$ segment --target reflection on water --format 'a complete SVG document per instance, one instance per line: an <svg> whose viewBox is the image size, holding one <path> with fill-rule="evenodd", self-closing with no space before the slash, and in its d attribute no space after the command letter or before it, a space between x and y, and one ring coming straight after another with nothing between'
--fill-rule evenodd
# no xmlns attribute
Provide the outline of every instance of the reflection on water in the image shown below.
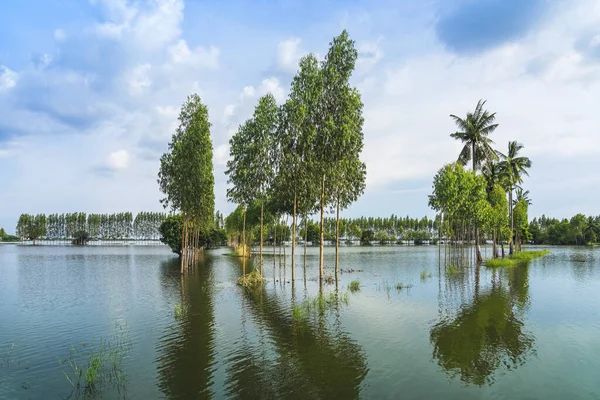
<svg viewBox="0 0 600 400"><path fill-rule="evenodd" d="M295 283L291 281L290 259L274 266L270 259L263 268L267 282L261 290L244 290L235 284L238 278L254 269L253 261L226 256L228 249L207 252L191 272L181 277L178 261L166 247L93 248L0 246L0 399L62 398L72 390L56 360L69 354L69 346L111 335L116 322L131 329L131 350L123 365L127 375L127 397L135 399L241 398L281 399L433 398L456 399L539 398L560 400L567 398L599 399L600 341L600 249L555 248L549 256L531 262L529 266L500 270L468 268L455 274L438 267L438 249L431 246L375 247L342 247L339 265L356 272L342 272L339 284L318 285L319 248L309 248L305 272L302 253L298 254ZM292 318L292 309L320 292L345 294L352 280L360 280L360 291L348 295L348 304L332 306L325 311L314 308L308 318L297 321ZM335 259L333 249L326 249L325 266L332 272ZM119 393L104 389L99 398L117 398ZM411 290L394 290L399 282L412 286ZM181 304L185 312L177 319L174 308ZM421 280L421 273L433 274Z"/></svg>
<svg viewBox="0 0 600 400"><path fill-rule="evenodd" d="M524 328L523 315L529 300L528 265L494 272L491 276L491 288L474 291L472 302L461 307L455 314L444 318L433 326L430 331L430 340L433 346L433 357L443 369L452 375L459 375L462 381L480 386L493 383L495 373L499 368L513 369L524 364L532 352L535 338ZM477 278L480 272L475 271Z"/></svg>
<svg viewBox="0 0 600 400"><path fill-rule="evenodd" d="M157 352L158 386L168 399L212 398L213 394L211 389L215 362L215 327L213 305L215 285L212 274L214 261L212 255L205 255L189 273L181 276L178 259L163 263L161 267L163 290L179 289L181 305L183 310L181 318L174 320L173 325L166 327L163 334L158 340Z"/></svg>
<svg viewBox="0 0 600 400"><path fill-rule="evenodd" d="M292 320L290 305L281 299L275 292L258 287L253 289L242 289L242 309L250 315L244 315L242 321L242 344L231 351L228 357L231 361L227 373L227 395L236 398L261 398L268 399L291 398L307 399L328 398L352 399L359 398L360 386L368 371L366 355L362 347L343 330L339 322L339 304L334 311L333 321L324 313L318 313L316 320L298 322ZM259 340L253 340L246 328L248 316L258 329Z"/></svg>

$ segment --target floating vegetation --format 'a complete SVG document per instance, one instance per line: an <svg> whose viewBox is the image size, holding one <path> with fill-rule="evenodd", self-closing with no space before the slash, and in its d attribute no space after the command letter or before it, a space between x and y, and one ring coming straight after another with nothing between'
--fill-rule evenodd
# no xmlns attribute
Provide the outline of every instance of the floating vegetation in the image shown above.
<svg viewBox="0 0 600 400"><path fill-rule="evenodd" d="M421 281L423 281L427 280L427 279L432 277L432 274L427 272L428 271L421 271L420 275Z"/></svg>
<svg viewBox="0 0 600 400"><path fill-rule="evenodd" d="M324 279L324 283L329 284L333 284L335 281L333 276L329 275L328 275L323 278Z"/></svg>
<svg viewBox="0 0 600 400"><path fill-rule="evenodd" d="M320 294L314 297L308 297L299 305L294 305L292 308L292 317L294 321L306 321L310 315L316 312L325 312L330 310L337 306L345 305L346 307L349 303L349 295L347 292L341 293L331 292L327 294Z"/></svg>
<svg viewBox="0 0 600 400"><path fill-rule="evenodd" d="M175 319L179 320L183 319L183 318L187 312L187 306L181 302L181 303L175 305L174 311L174 315Z"/></svg>
<svg viewBox="0 0 600 400"><path fill-rule="evenodd" d="M126 374L123 368L123 362L131 347L129 331L116 324L114 336L107 338L100 338L97 343L82 343L79 348L71 344L69 356L63 360L59 358L58 362L63 369L63 373L65 377L73 387L73 391L78 393L82 391L87 394L97 394L105 384L120 388L124 386L126 379Z"/></svg>
<svg viewBox="0 0 600 400"><path fill-rule="evenodd" d="M356 280L350 282L349 287L348 287L351 292L354 293L358 291L360 291L360 282Z"/></svg>
<svg viewBox="0 0 600 400"><path fill-rule="evenodd" d="M540 251L526 251L515 253L511 257L486 260L485 265L490 268L511 267L517 266L527 262L533 259L542 257L550 253L548 250L544 250Z"/></svg>
<svg viewBox="0 0 600 400"><path fill-rule="evenodd" d="M252 288L264 285L266 281L262 276L258 270L254 270L246 275L237 279L237 284L245 288Z"/></svg>

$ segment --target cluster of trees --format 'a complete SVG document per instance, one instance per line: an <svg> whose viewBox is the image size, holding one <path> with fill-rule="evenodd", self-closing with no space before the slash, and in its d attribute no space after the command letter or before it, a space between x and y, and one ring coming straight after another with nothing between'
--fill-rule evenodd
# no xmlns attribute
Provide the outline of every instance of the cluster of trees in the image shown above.
<svg viewBox="0 0 600 400"><path fill-rule="evenodd" d="M178 214L169 216L164 220L159 229L161 236L160 241L170 247L172 251L181 257L183 253L182 246L183 220L182 215ZM215 215L215 221L213 226L207 230L201 230L198 241L199 246L203 248L216 248L227 243L227 236L223 227L223 215L217 211Z"/></svg>
<svg viewBox="0 0 600 400"><path fill-rule="evenodd" d="M76 244L84 244L89 240L109 241L114 240L134 240L147 241L158 240L160 236L159 227L166 217L166 213L154 212L141 212L134 217L131 212L108 214L88 214L81 212L77 213L39 215L22 214L19 218L16 229L17 236L23 240L32 240L35 245L36 240L59 241L80 239Z"/></svg>
<svg viewBox="0 0 600 400"><path fill-rule="evenodd" d="M519 155L524 146L515 141L508 142L508 152L504 153L492 148L493 141L489 137L497 128L496 115L484 109L485 101L479 100L474 112L469 112L465 118L450 115L460 130L450 135L465 144L456 163L449 164L440 169L434 178L433 193L430 197L429 204L438 213L441 220L439 236L450 241L450 248L445 245L445 260L448 251L450 263L482 262L479 242L486 234L492 237L494 258L498 257L497 244L501 244L504 257L504 243L508 242L510 246L510 254L520 250L521 242L529 240L528 207L531 203L528 197L528 191L522 191L522 182L532 164L529 158ZM463 244L475 242L475 253L472 257L469 251L465 251ZM472 167L469 172L463 168L469 163Z"/></svg>
<svg viewBox="0 0 600 400"><path fill-rule="evenodd" d="M189 95L182 107L178 118L179 124L168 146L168 151L161 156L158 177L159 189L166 195L161 201L164 207L181 216L181 272L183 273L186 267L192 264L198 254L205 246L201 238L209 232L215 223L214 212L214 201L213 149L210 134L211 124L208 117L208 109L197 94Z"/></svg>
<svg viewBox="0 0 600 400"><path fill-rule="evenodd" d="M0 242L14 242L19 241L19 238L16 236L7 234L4 228L0 228Z"/></svg>
<svg viewBox="0 0 600 400"><path fill-rule="evenodd" d="M271 93L259 99L252 117L242 124L230 141L230 159L227 164L228 181L232 186L227 192L227 199L242 206L241 243L245 255L247 243L245 224L246 211L255 204L260 204L259 255L262 266L262 244L264 240L265 210L279 220L282 215L292 215L291 243L295 243L298 216L302 216L307 222L309 216L320 211L320 279L323 277L323 247L326 210L336 211L336 227L339 220L339 211L347 207L363 193L365 187L366 165L359 159L363 146L363 106L359 91L349 84L358 54L354 43L344 30L340 35L334 38L325 59L319 62L315 55L310 54L300 59L298 71L292 82L288 99L279 107ZM292 272L294 268L295 244L292 248ZM339 229L336 228L336 244L339 240ZM336 247L336 273L338 267Z"/></svg>
<svg viewBox="0 0 600 400"><path fill-rule="evenodd" d="M570 219L564 219L548 218L544 215L540 218L535 218L530 222L528 231L532 242L536 244L559 245L585 245L598 242L600 238L600 216L593 217L591 216L587 217L582 214L578 214Z"/></svg>

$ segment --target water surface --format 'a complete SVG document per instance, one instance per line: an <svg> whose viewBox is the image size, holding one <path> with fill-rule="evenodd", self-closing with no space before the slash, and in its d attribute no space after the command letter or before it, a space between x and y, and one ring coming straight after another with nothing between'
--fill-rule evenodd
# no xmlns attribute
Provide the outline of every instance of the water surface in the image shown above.
<svg viewBox="0 0 600 400"><path fill-rule="evenodd" d="M131 346L123 366L128 376L123 386L103 385L95 398L174 399L201 398L277 398L478 399L600 399L600 248L551 248L551 255L521 267L504 270L470 268L450 276L438 265L438 247L341 247L339 282L318 287L318 248L309 248L305 275L299 253L293 284L289 258L266 256L262 273L268 280L263 290L242 290L235 282L255 265L227 255L228 249L207 252L192 271L182 278L176 258L163 246L88 247L0 245L0 398L13 399L78 397L65 377L57 359L68 357L71 345L78 346L114 334L115 324L129 331ZM292 319L292 307L320 293L337 292L339 297L349 300L308 314L300 321ZM347 295L349 282L359 280L362 290ZM333 248L326 248L327 274L333 265ZM186 311L177 319L173 309L181 303ZM413 287L396 290L398 282ZM432 277L421 279L422 272Z"/></svg>

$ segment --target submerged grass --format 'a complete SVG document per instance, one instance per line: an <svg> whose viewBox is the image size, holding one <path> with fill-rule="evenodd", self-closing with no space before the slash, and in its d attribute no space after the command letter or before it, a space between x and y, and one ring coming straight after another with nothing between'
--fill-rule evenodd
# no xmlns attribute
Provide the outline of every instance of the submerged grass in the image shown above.
<svg viewBox="0 0 600 400"><path fill-rule="evenodd" d="M396 284L396 290L399 291L404 290L402 289L412 288L413 285L407 284L402 283L404 282L399 282L397 283Z"/></svg>
<svg viewBox="0 0 600 400"><path fill-rule="evenodd" d="M348 292L338 293L330 292L326 294L320 294L314 297L308 297L299 305L294 305L292 308L292 319L297 322L306 321L310 315L314 315L319 312L329 311L337 306L347 306L349 303L349 296Z"/></svg>
<svg viewBox="0 0 600 400"><path fill-rule="evenodd" d="M131 347L129 330L117 324L113 337L101 338L95 343L83 343L79 346L71 345L68 357L63 360L59 358L58 363L63 369L64 376L72 386L74 392L78 393L82 391L87 394L96 394L102 389L103 385L109 384L120 388L125 384L126 374L123 368L123 362Z"/></svg>
<svg viewBox="0 0 600 400"><path fill-rule="evenodd" d="M181 303L178 304L174 306L174 315L175 319L179 320L183 319L183 318L187 312L187 308L185 304Z"/></svg>
<svg viewBox="0 0 600 400"><path fill-rule="evenodd" d="M420 276L421 280L423 281L427 280L427 279L432 277L432 274L426 271L421 271Z"/></svg>
<svg viewBox="0 0 600 400"><path fill-rule="evenodd" d="M543 250L541 251L524 251L513 254L511 257L486 260L485 265L490 268L513 267L524 263L533 259L542 257L550 253L548 250Z"/></svg>
<svg viewBox="0 0 600 400"><path fill-rule="evenodd" d="M253 288L264 285L266 281L262 276L258 270L254 270L246 275L237 279L237 284L245 288Z"/></svg>
<svg viewBox="0 0 600 400"><path fill-rule="evenodd" d="M355 281L350 282L349 287L348 287L351 292L354 293L358 291L360 291L360 282L357 280L353 280Z"/></svg>
<svg viewBox="0 0 600 400"><path fill-rule="evenodd" d="M446 270L446 274L450 276L454 276L460 274L462 271L458 268L452 264L448 266L448 267Z"/></svg>

